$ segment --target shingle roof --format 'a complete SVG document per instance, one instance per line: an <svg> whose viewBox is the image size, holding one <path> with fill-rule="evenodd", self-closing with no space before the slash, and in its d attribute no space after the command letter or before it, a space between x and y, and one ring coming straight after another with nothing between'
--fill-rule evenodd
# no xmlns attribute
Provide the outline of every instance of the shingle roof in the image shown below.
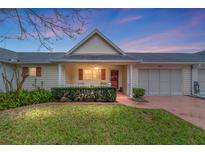
<svg viewBox="0 0 205 154"><path fill-rule="evenodd" d="M59 58L63 56L64 56L65 53L63 52L18 52L18 58L19 62L24 63L50 63L50 59Z"/></svg>
<svg viewBox="0 0 205 154"><path fill-rule="evenodd" d="M204 51L196 52L195 54L205 55L205 49Z"/></svg>
<svg viewBox="0 0 205 154"><path fill-rule="evenodd" d="M192 54L188 53L128 53L126 54L132 57L135 57L136 59L140 59L144 62L180 62L178 63L183 62L205 62L205 55Z"/></svg>
<svg viewBox="0 0 205 154"><path fill-rule="evenodd" d="M85 60L90 61L102 61L100 60L104 61L102 60L107 61L136 61L138 60L134 58L127 55L65 55L59 58L55 58L51 60L54 61L87 61Z"/></svg>
<svg viewBox="0 0 205 154"><path fill-rule="evenodd" d="M134 61L138 62L151 63L199 63L204 62L205 64L205 54L199 53L192 54L184 53L128 53L125 55L67 55L66 52L16 52L1 48L0 49L0 61L1 61L13 63L19 62L17 63L48 63L62 61L72 62L75 61L121 61L128 62L128 61L132 62Z"/></svg>
<svg viewBox="0 0 205 154"><path fill-rule="evenodd" d="M13 51L7 49L1 48L0 49L0 61L10 61L18 59L17 58L17 53Z"/></svg>

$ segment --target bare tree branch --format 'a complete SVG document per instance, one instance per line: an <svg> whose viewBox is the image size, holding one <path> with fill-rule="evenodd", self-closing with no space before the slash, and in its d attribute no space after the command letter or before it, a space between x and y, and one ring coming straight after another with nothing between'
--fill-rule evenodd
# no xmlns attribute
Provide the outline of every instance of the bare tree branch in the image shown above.
<svg viewBox="0 0 205 154"><path fill-rule="evenodd" d="M10 34L4 32L4 34L0 35L0 43L10 39L24 40L33 39L38 40L40 44L40 48L42 47L48 50L52 50L53 41L62 40L65 36L70 39L75 37L81 34L85 31L85 27L90 16L93 10L89 9L49 9L44 11L37 9L28 8L24 9L19 9L0 9L0 24L8 24L12 22L14 23L13 26L17 26L16 28L18 33L11 32Z"/></svg>
<svg viewBox="0 0 205 154"><path fill-rule="evenodd" d="M2 74L3 84L4 82L6 92L13 92L14 90L18 93L21 89L22 90L23 85L25 81L28 76L29 75L22 75L22 77L20 71L21 71L19 66L18 65L14 65L13 68L13 73L11 77L9 78L7 73L8 65L6 63L2 63L2 69L1 76ZM14 85L16 84L16 86L14 89ZM14 81L15 79L15 83Z"/></svg>
<svg viewBox="0 0 205 154"><path fill-rule="evenodd" d="M14 73L10 79L9 78L7 74L7 65L6 64L2 64L2 74L1 72L2 77L5 87L6 92L11 92L15 89L13 89L13 85Z"/></svg>

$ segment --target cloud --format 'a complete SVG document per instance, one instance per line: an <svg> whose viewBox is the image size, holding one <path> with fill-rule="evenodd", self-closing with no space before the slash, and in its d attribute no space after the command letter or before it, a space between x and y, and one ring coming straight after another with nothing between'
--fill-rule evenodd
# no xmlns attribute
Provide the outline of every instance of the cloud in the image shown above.
<svg viewBox="0 0 205 154"><path fill-rule="evenodd" d="M177 44L173 45L158 45L145 47L143 50L145 51L143 52L177 52L175 53L180 52L194 52L198 51L203 50L205 49L205 44L203 43L192 43L190 44L181 44L175 45Z"/></svg>
<svg viewBox="0 0 205 154"><path fill-rule="evenodd" d="M161 42L167 40L169 40L173 38L179 38L185 35L187 35L178 29L173 29L171 30L170 30L163 32L158 33L143 37L144 38L141 38L137 39L139 38L130 41L124 44L130 45L139 44L139 45L142 44L146 44Z"/></svg>
<svg viewBox="0 0 205 154"><path fill-rule="evenodd" d="M198 50L205 49L205 43L191 43L185 44L184 41L197 38L201 36L205 36L205 32L197 32L191 31L189 26L187 27L182 26L174 29L171 29L161 32L139 38L135 38L126 40L121 43L120 47L126 50L124 51L133 52L181 52L192 52Z"/></svg>
<svg viewBox="0 0 205 154"><path fill-rule="evenodd" d="M127 40L121 43L123 47L128 48L126 47L133 46L144 46L149 45L160 44L164 42L168 42L172 40L172 39L176 39L175 40L180 38L184 38L191 34L191 32L189 33L184 33L184 32L181 28L180 26L180 28L172 29L162 32L153 34L146 36L145 36L141 38L135 38Z"/></svg>
<svg viewBox="0 0 205 154"><path fill-rule="evenodd" d="M122 24L134 21L140 20L142 17L143 16L128 16L123 18L122 18L115 21L116 24Z"/></svg>
<svg viewBox="0 0 205 154"><path fill-rule="evenodd" d="M193 27L200 25L203 21L204 23L205 18L205 14L204 13L200 13L202 14L198 14L193 16L192 15L191 24Z"/></svg>
<svg viewBox="0 0 205 154"><path fill-rule="evenodd" d="M191 43L189 44L165 44L155 45L151 45L143 47L134 47L136 48L131 47L126 49L127 52L136 52L140 53L144 52L155 53L168 53L172 52L170 53L185 52L190 53L204 50L205 48L205 44L203 43Z"/></svg>

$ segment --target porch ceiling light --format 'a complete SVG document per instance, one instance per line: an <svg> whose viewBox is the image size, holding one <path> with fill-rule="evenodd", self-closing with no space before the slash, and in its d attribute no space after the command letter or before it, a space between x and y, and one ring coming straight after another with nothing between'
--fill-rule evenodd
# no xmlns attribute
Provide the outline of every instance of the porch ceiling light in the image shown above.
<svg viewBox="0 0 205 154"><path fill-rule="evenodd" d="M94 69L99 69L99 67L98 66L94 66Z"/></svg>

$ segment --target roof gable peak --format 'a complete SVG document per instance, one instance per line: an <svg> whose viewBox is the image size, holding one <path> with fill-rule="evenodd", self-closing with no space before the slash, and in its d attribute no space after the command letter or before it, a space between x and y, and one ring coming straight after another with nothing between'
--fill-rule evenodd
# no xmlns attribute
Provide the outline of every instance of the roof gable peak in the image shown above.
<svg viewBox="0 0 205 154"><path fill-rule="evenodd" d="M65 54L69 55L72 54L78 49L85 44L86 44L86 42L90 40L90 39L96 35L111 47L119 54L122 55L127 55L123 52L125 51L123 51L109 39L102 33L97 29L95 29L90 33L82 40L70 50Z"/></svg>

